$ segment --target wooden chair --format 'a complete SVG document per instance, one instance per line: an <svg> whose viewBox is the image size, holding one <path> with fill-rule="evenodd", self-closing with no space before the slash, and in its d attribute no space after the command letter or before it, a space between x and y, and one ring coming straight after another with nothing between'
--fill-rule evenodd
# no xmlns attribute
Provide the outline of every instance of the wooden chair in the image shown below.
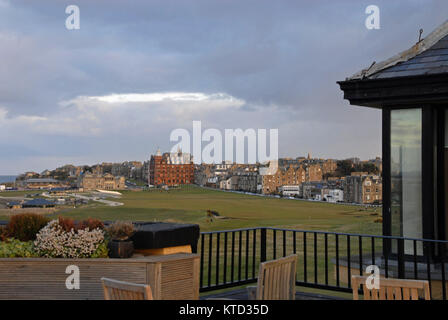
<svg viewBox="0 0 448 320"><path fill-rule="evenodd" d="M373 289L369 290L365 284L368 277L366 276L357 276L353 275L352 280L353 300L359 300L358 291L359 285L362 285L363 289L364 300L419 300L419 290L422 291L425 300L430 300L429 282L425 280L413 280L395 279L387 278L389 279L380 278L380 284L379 289Z"/></svg>
<svg viewBox="0 0 448 320"><path fill-rule="evenodd" d="M102 277L101 279L103 287L105 300L153 300L152 292L149 285L138 284L110 279Z"/></svg>
<svg viewBox="0 0 448 320"><path fill-rule="evenodd" d="M297 261L297 255L292 255L286 257L261 263L259 273L257 287L247 287L249 299L254 300L295 300L295 294L296 269Z"/></svg>

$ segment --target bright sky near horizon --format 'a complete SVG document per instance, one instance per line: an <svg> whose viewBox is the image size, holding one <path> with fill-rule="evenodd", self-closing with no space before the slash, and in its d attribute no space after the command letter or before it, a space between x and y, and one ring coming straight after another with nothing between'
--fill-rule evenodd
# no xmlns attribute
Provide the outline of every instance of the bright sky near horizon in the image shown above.
<svg viewBox="0 0 448 320"><path fill-rule="evenodd" d="M40 171L70 163L75 165L132 160L144 161L159 148L168 152L175 143L169 141L171 131L178 128L192 129L192 121L201 120L203 129L274 128L279 129L279 156L303 156L310 152L313 156L329 158L358 157L368 159L381 155L381 114L379 110L350 106L335 82L412 46L418 39L419 29L423 28L426 35L447 19L448 0L388 0L366 1L297 0L285 1L257 0L131 0L127 1L57 0L50 1L0 0L0 175L17 174L27 170ZM369 30L365 27L366 7L372 4L380 8L381 30ZM68 30L65 25L67 6L75 4L80 8L80 30Z"/></svg>

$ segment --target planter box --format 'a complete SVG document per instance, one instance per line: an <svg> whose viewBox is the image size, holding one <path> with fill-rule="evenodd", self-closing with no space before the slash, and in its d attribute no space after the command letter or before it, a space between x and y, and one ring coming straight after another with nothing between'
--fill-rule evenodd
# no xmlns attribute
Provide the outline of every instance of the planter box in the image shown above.
<svg viewBox="0 0 448 320"><path fill-rule="evenodd" d="M139 257L127 259L57 259L35 258L0 258L0 299L42 299L59 300L63 299L74 300L102 300L104 296L100 278L106 277L118 280L150 285L155 300L194 300L199 298L199 256L195 254L172 254L174 255ZM75 265L79 267L80 273L80 290L70 290L66 288L66 279L71 275L65 273L68 265Z"/></svg>
<svg viewBox="0 0 448 320"><path fill-rule="evenodd" d="M155 222L135 222L135 224L137 231L132 237L134 244L134 248L137 250L152 250L156 252L159 249L181 247L190 246L193 253L197 253L197 244L200 234L199 225L193 224L184 224Z"/></svg>

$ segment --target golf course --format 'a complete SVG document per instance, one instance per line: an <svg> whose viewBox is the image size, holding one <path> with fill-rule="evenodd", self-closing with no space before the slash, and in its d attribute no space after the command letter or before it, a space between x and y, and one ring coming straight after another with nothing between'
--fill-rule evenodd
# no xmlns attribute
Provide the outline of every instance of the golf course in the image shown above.
<svg viewBox="0 0 448 320"><path fill-rule="evenodd" d="M57 210L52 216L62 215L78 219L92 217L105 220L160 221L199 224L202 231L228 230L232 229L254 227L282 227L306 230L315 230L370 234L381 234L381 209L341 204L335 204L268 197L235 193L206 189L195 186L185 186L179 189L142 191L121 191L122 197L109 199L120 202L125 205L113 207L98 203L94 203L74 208L63 207ZM1 215L0 219L6 220L9 216ZM219 215L208 214L207 210L215 212ZM7 196L14 196L15 192L10 192Z"/></svg>

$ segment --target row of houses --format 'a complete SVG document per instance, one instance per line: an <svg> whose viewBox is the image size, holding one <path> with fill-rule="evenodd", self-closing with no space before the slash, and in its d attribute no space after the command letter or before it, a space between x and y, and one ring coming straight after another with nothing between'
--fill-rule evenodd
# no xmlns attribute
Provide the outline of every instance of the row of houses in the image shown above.
<svg viewBox="0 0 448 320"><path fill-rule="evenodd" d="M305 182L316 181L321 181L323 176L323 164L328 165L330 160L320 162L318 161L303 161L299 159L281 159L277 161L271 161L267 164L237 164L229 162L224 162L221 164L207 164L197 165L195 169L195 184L202 185L229 190L236 190L250 192L256 192L266 194L278 194L280 187L287 185L299 185Z"/></svg>
<svg viewBox="0 0 448 320"><path fill-rule="evenodd" d="M299 164L288 161L276 162L272 161L267 165L241 165L226 163L215 165L205 165L197 166L195 176L195 184L225 190L275 195L321 201L334 202L343 202L363 204L379 204L382 200L382 182L381 177L364 172L354 172L349 176L323 178L324 169L322 165L328 166L328 162L307 161Z"/></svg>
<svg viewBox="0 0 448 320"><path fill-rule="evenodd" d="M380 204L382 201L382 178L375 175L370 175L367 173L358 173L356 172L349 176L337 179L315 182L307 182L300 185L285 185L280 188L280 193L284 196L295 197L312 200L332 202L333 203L341 202L363 204Z"/></svg>

